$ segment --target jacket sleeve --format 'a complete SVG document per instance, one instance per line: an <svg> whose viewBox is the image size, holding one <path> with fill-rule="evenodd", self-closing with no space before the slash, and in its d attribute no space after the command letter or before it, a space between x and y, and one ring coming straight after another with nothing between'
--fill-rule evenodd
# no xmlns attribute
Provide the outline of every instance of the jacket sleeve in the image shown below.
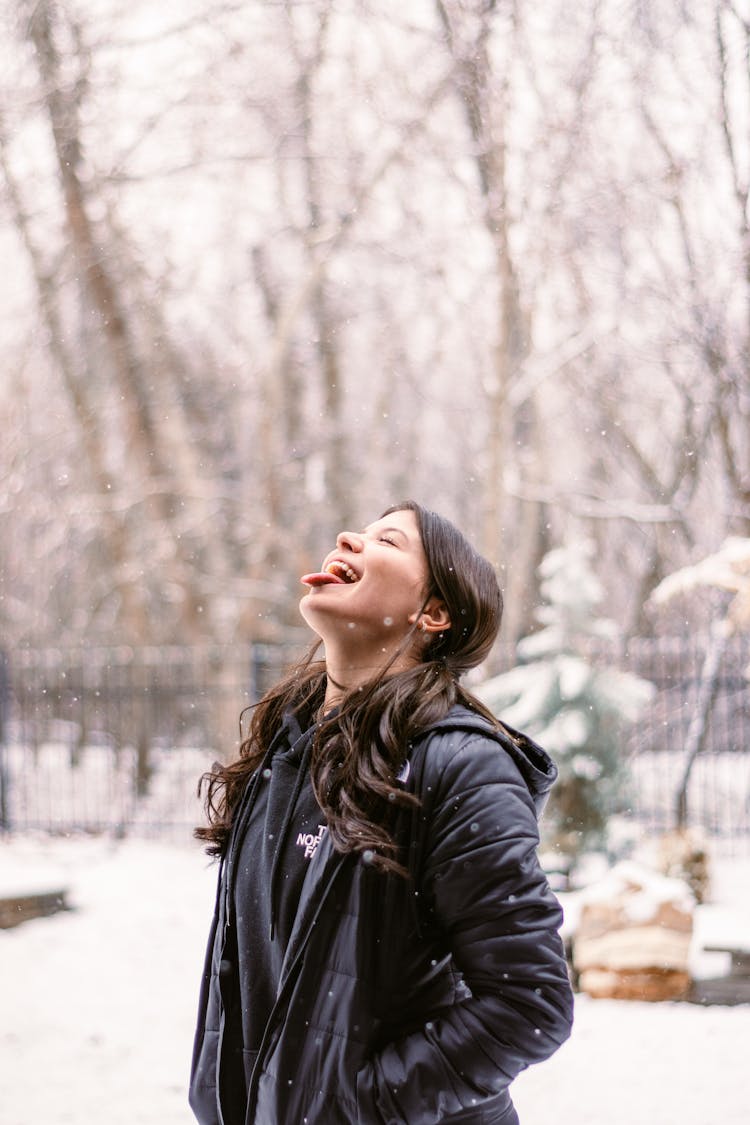
<svg viewBox="0 0 750 1125"><path fill-rule="evenodd" d="M523 1068L552 1054L569 1035L572 1021L572 996L559 929L563 915L535 856L539 838L534 808L528 789L510 755L489 737L464 735L462 744L448 756L437 782L434 804L427 808L423 877L418 888L432 913L467 987L465 998L433 1015L421 1029L387 1045L358 1075L359 1122L430 1124L479 1104L503 1091Z"/></svg>

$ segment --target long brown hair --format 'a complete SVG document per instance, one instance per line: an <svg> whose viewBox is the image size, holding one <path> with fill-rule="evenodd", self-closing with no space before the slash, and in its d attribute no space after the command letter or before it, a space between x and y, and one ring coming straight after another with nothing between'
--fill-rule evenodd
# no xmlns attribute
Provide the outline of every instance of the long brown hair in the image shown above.
<svg viewBox="0 0 750 1125"><path fill-rule="evenodd" d="M399 650L377 678L346 694L334 714L318 723L310 758L311 778L316 799L326 817L332 845L340 852L370 852L374 867L402 872L392 832L398 808L416 804L418 799L398 784L396 776L404 764L411 740L445 716L457 701L497 723L489 711L458 683L462 674L485 660L498 634L502 613L502 597L494 570L451 522L411 500L387 508L383 516L402 509L414 512L428 565L424 603L435 594L446 604L451 626L431 638L418 665L389 675L390 665L415 642L416 623L407 634ZM254 707L247 736L241 744L237 760L225 766L218 764L201 778L199 792L204 793L208 825L195 828L196 837L206 842L208 854L221 855L226 846L235 810L250 776L257 770L289 710L310 726L326 695L326 663L314 658L320 642Z"/></svg>

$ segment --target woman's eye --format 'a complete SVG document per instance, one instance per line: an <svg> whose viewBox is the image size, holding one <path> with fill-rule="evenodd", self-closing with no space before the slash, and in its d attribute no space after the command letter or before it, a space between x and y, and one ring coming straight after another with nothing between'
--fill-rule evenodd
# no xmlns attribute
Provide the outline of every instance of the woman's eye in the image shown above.
<svg viewBox="0 0 750 1125"><path fill-rule="evenodd" d="M391 538L387 536L381 536L379 541L388 543L394 546L396 545L395 541Z"/></svg>

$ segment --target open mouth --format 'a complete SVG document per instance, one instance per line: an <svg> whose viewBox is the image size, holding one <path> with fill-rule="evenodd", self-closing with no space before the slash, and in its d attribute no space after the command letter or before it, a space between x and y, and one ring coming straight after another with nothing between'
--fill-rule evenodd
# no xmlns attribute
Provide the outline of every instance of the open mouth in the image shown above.
<svg viewBox="0 0 750 1125"><path fill-rule="evenodd" d="M352 584L358 581L360 576L347 564L342 560L334 559L327 565L323 571L305 575L300 580L303 584L314 587L330 584Z"/></svg>
<svg viewBox="0 0 750 1125"><path fill-rule="evenodd" d="M359 575L347 564L341 560L332 560L325 569L324 573L329 574L343 582L351 584L359 580Z"/></svg>

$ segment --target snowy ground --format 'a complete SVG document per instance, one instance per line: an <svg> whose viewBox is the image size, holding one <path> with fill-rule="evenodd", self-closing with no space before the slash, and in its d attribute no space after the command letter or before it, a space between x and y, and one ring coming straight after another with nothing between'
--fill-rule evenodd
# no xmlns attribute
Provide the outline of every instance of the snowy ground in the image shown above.
<svg viewBox="0 0 750 1125"><path fill-rule="evenodd" d="M186 1083L199 974L216 875L196 846L142 841L111 842L102 839L58 840L20 838L0 843L0 893L67 887L74 910L0 932L0 1116L4 1125L185 1125L193 1120L186 1103ZM652 1005L578 999L574 1036L551 1060L521 1075L513 1090L523 1125L716 1125L744 1125L748 1120L747 1058L750 1041L750 1006L701 1008L687 1004ZM716 936L730 927L750 935L750 861L725 861L715 870L715 905L701 909L700 935ZM707 976L723 967L722 955L697 958L695 963Z"/></svg>

